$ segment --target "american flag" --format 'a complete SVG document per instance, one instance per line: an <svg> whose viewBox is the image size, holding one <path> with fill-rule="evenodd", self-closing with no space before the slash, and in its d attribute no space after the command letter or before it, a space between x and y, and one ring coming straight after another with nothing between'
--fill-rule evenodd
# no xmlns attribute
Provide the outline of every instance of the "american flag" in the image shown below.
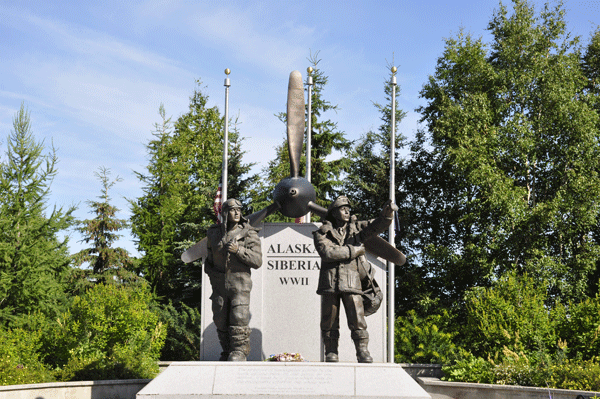
<svg viewBox="0 0 600 399"><path fill-rule="evenodd" d="M217 219L217 223L221 223L222 221L222 180L220 180L216 194L214 199L213 208L214 211Z"/></svg>

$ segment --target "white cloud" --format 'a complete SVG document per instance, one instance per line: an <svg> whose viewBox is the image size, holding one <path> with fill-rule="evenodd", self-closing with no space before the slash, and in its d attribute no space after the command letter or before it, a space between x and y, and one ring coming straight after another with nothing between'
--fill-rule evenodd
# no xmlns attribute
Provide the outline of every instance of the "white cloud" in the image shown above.
<svg viewBox="0 0 600 399"><path fill-rule="evenodd" d="M148 68L158 72L179 74L187 72L179 68L176 61L131 45L108 35L83 27L67 24L30 14L24 14L24 21L43 31L50 36L54 45L61 46L77 54L103 62L107 61L120 66L124 63L132 63L137 67Z"/></svg>

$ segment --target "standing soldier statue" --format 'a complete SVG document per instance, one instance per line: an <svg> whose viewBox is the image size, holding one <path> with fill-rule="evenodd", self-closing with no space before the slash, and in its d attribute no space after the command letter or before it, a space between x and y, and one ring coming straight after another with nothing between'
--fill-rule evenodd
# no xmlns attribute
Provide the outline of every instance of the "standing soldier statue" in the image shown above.
<svg viewBox="0 0 600 399"><path fill-rule="evenodd" d="M321 303L321 328L327 362L338 362L339 318L340 301L343 303L351 336L355 344L357 359L359 363L372 363L373 359L368 350L368 335L362 296L362 283L371 269L365 255L364 242L373 236L381 233L387 229L392 221L393 213L399 208L389 200L384 206L379 217L370 221L356 221L355 217L350 217L350 203L347 197L341 195L329 207L323 225L313 233L315 246L322 260L317 293L322 296Z"/></svg>
<svg viewBox="0 0 600 399"><path fill-rule="evenodd" d="M232 198L227 200L222 207L223 223L214 225L209 228L207 234L207 256L205 262L205 270L209 277L213 291L211 296L213 316L222 350L220 361L245 361L250 351L250 329L249 325L250 315L249 307L252 284L251 275L251 268L259 268L262 264L261 244L256 229L250 225L247 219L242 216L240 201Z"/></svg>

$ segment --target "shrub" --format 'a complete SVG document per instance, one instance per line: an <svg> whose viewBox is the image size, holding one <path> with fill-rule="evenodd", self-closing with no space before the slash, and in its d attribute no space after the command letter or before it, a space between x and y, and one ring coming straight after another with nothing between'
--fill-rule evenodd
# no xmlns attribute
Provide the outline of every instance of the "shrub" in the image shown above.
<svg viewBox="0 0 600 399"><path fill-rule="evenodd" d="M579 360L566 359L563 363L554 365L550 371L549 385L557 388L578 390L595 391L600 391L600 364L597 358L588 360Z"/></svg>
<svg viewBox="0 0 600 399"><path fill-rule="evenodd" d="M437 363L446 364L456 358L457 348L453 341L455 334L444 332L450 318L448 312L444 309L441 314L430 315L424 318L418 316L415 311L410 311L406 317L399 317L396 319L395 332L395 361L401 363Z"/></svg>
<svg viewBox="0 0 600 399"><path fill-rule="evenodd" d="M600 354L600 297L597 293L595 298L588 298L576 304L571 303L568 307L568 315L564 317L560 324L560 334L563 339L567 341L569 357L574 358L579 357L583 359L590 359Z"/></svg>
<svg viewBox="0 0 600 399"><path fill-rule="evenodd" d="M505 348L502 355L502 360L488 358L486 361L467 352L462 353L462 358L453 365L443 367L444 375L444 380L450 381L488 383L506 385L516 385L592 391L600 391L600 363L596 360L576 360L563 358L557 360L542 352L532 355L518 354Z"/></svg>
<svg viewBox="0 0 600 399"><path fill-rule="evenodd" d="M153 378L158 371L157 361L163 344L166 330L155 312L151 310L152 297L146 285L131 286L110 284L111 285L98 284L83 295L75 297L69 311L59 321L55 334L56 350L54 361L59 370L58 375L61 380L111 379L126 378Z"/></svg>
<svg viewBox="0 0 600 399"><path fill-rule="evenodd" d="M460 350L460 358L451 365L446 365L442 367L444 374L443 380L450 381L466 382L485 383L492 383L494 379L493 371L494 365L492 362L484 360L483 358L474 356L473 354L464 350Z"/></svg>
<svg viewBox="0 0 600 399"><path fill-rule="evenodd" d="M468 314L468 341L476 354L484 357L500 353L506 348L516 353L523 352L529 354L555 348L558 340L557 326L553 316L544 303L547 297L546 286L537 283L527 276L518 276L512 272L502 277L490 288L477 287L468 292L466 299L466 303Z"/></svg>
<svg viewBox="0 0 600 399"><path fill-rule="evenodd" d="M51 382L53 378L52 374L42 362L39 358L38 350L41 344L41 332L32 332L19 328L10 330L0 329L0 385L14 385L34 383Z"/></svg>
<svg viewBox="0 0 600 399"><path fill-rule="evenodd" d="M552 362L549 356L542 352L538 352L535 356L528 356L523 353L515 353L506 348L503 351L502 361L496 364L492 360L493 368L493 383L504 385L513 385L547 387L551 371L550 370Z"/></svg>
<svg viewBox="0 0 600 399"><path fill-rule="evenodd" d="M165 342L161 352L160 359L165 360L192 361L199 359L200 348L201 318L199 310L188 306L181 302L177 308L171 303L160 307L160 319L167 327L167 332Z"/></svg>

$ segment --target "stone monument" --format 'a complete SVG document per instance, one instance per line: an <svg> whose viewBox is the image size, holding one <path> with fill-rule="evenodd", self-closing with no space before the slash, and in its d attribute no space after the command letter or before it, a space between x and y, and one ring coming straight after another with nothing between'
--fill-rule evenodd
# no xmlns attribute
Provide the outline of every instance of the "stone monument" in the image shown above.
<svg viewBox="0 0 600 399"><path fill-rule="evenodd" d="M208 284L203 284L202 335L201 362L175 362L136 395L138 399L245 398L275 397L300 399L317 397L340 398L399 398L426 399L431 397L398 365L387 363L357 364L352 342L340 340L339 363L323 363L324 354L320 336L321 298L316 294L319 275L323 262L314 245L313 234L321 224L264 224L259 234L262 250L262 267L252 274L253 289L250 304L251 351L248 360L261 360L273 353L288 352L299 352L312 362L287 363L277 362L214 362L221 357L217 328L205 315L210 314ZM300 73L295 71L290 74L288 90L287 129L290 158L290 176L276 186L273 193L274 202L264 209L248 216L249 223L256 228L270 214L279 210L285 216L297 218L311 212L324 218L328 210L316 204L315 190L308 180L298 175L304 131L304 92ZM405 261L404 255L377 235L372 235L362 243L364 253L384 281L384 263L378 257L400 265ZM368 319L372 340L371 352L374 362L382 362L385 358L385 312L379 312ZM182 260L190 262L207 255L207 243L204 239L182 254Z"/></svg>

